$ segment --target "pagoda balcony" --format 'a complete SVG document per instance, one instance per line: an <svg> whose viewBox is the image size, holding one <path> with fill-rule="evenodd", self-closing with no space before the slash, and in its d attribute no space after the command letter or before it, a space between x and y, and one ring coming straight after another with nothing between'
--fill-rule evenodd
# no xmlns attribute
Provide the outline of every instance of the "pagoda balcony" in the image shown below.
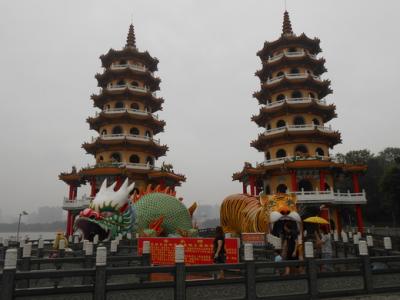
<svg viewBox="0 0 400 300"><path fill-rule="evenodd" d="M116 64L112 63L110 67L111 70L121 70L129 68L130 69L137 71L143 72L147 72L149 70L144 66L133 64ZM153 75L153 72L151 72L149 73Z"/></svg>
<svg viewBox="0 0 400 300"><path fill-rule="evenodd" d="M321 105L328 106L326 100L322 100L309 97L307 98L290 98L272 102L268 102L266 105L267 108L277 107L283 105L285 102L289 104L303 104L310 103L314 101L319 104Z"/></svg>
<svg viewBox="0 0 400 300"><path fill-rule="evenodd" d="M134 92L146 93L150 93L150 91L153 96L156 96L156 92L151 92L151 90L146 87L141 87L135 86L128 84L125 84L121 85L110 85L105 88L109 91L123 91L126 89L127 89ZM100 93L102 93L102 89L100 89Z"/></svg>
<svg viewBox="0 0 400 300"><path fill-rule="evenodd" d="M335 204L366 204L367 200L365 190L361 193L350 193L350 191L344 192L344 193L339 191L335 192L331 189L332 190L322 191L317 190L311 191L305 191L287 192L297 196L297 203L303 204L304 203L311 204L315 203L316 204L330 203Z"/></svg>
<svg viewBox="0 0 400 300"><path fill-rule="evenodd" d="M289 57L302 57L307 55L311 58L316 60L317 59L316 55L306 53L303 49L303 51L298 51L294 52L284 51L284 52L268 58L267 62L270 63L277 61L284 57L284 56Z"/></svg>
<svg viewBox="0 0 400 300"><path fill-rule="evenodd" d="M288 125L276 128L269 129L264 132L264 135L274 135L274 134L283 132L288 131L293 131L291 132L298 131L310 131L317 130L323 132L332 133L334 132L331 127L331 126L328 127L319 125L311 124L304 124L302 125Z"/></svg>
<svg viewBox="0 0 400 300"><path fill-rule="evenodd" d="M336 162L336 160L334 157L326 156L314 155L316 156L309 156L305 157L301 156L289 156L278 158L268 160L264 160L266 161L260 163L256 163L257 167L262 166L270 166L283 164L289 162L300 161L298 160L305 161L321 160L324 161L332 161Z"/></svg>
<svg viewBox="0 0 400 300"><path fill-rule="evenodd" d="M96 112L95 116L97 117L101 114L99 113L109 114L113 114L124 113L126 112L132 114L145 116L149 115L153 117L154 119L159 120L159 116L155 114L153 114L147 111L137 110L138 109L122 108L112 108L108 109L101 110L103 111L101 112Z"/></svg>
<svg viewBox="0 0 400 300"><path fill-rule="evenodd" d="M86 168L85 169L105 168L113 167L118 168L123 168L141 170L154 170L158 171L162 169L160 168L150 164L150 163L145 164L141 163L137 163L119 162L104 162L102 163L97 163L96 165L84 167Z"/></svg>
<svg viewBox="0 0 400 300"><path fill-rule="evenodd" d="M322 82L321 78L318 76L313 75L308 73L289 73L287 74L281 75L267 80L266 84L269 85L276 83L284 79L285 78L294 80L299 79L307 79L308 77L312 77L314 80Z"/></svg>
<svg viewBox="0 0 400 300"><path fill-rule="evenodd" d="M98 137L98 139L105 140L122 140L124 139L138 141L145 141L145 142L149 141L153 142L158 145L160 145L160 141L159 139L155 139L149 136L138 135L128 134L103 134ZM96 142L96 138L92 137L92 142Z"/></svg>
<svg viewBox="0 0 400 300"><path fill-rule="evenodd" d="M83 210L83 209L88 207L90 203L93 199L92 197L88 197L84 195L82 198L78 199L72 199L74 200L69 199L66 197L64 197L63 202L62 208L65 210Z"/></svg>

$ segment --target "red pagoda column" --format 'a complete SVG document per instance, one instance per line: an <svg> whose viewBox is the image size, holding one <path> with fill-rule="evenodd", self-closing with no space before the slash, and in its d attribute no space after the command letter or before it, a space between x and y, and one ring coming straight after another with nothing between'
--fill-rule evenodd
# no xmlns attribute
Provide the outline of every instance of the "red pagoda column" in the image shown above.
<svg viewBox="0 0 400 300"><path fill-rule="evenodd" d="M245 182L242 183L243 194L247 194L247 186Z"/></svg>
<svg viewBox="0 0 400 300"><path fill-rule="evenodd" d="M117 176L115 177L116 185L114 189L116 191L118 191L122 184L122 180L121 176Z"/></svg>
<svg viewBox="0 0 400 300"><path fill-rule="evenodd" d="M319 175L320 179L320 183L319 185L320 191L324 191L325 189L326 179L325 175L325 171L321 170L320 169Z"/></svg>
<svg viewBox="0 0 400 300"><path fill-rule="evenodd" d="M292 170L290 171L291 177L291 191L293 192L297 191L297 185L296 170Z"/></svg>
<svg viewBox="0 0 400 300"><path fill-rule="evenodd" d="M96 179L97 178L93 177L90 182L91 188L90 198L91 197L95 197L96 195Z"/></svg>
<svg viewBox="0 0 400 300"><path fill-rule="evenodd" d="M68 210L67 215L66 235L67 237L71 235L73 230L73 221L72 223L73 218L71 210ZM69 196L68 198L70 201L75 199L75 187L73 184L69 184Z"/></svg>
<svg viewBox="0 0 400 300"><path fill-rule="evenodd" d="M254 196L255 194L255 178L254 176L250 176L249 178L250 186L250 192L251 196Z"/></svg>
<svg viewBox="0 0 400 300"><path fill-rule="evenodd" d="M324 206L320 208L320 217L328 221L329 224L325 225L321 225L321 226L325 226L328 227L329 231L331 229L330 226L330 210L329 212L330 208L326 205L322 205Z"/></svg>
<svg viewBox="0 0 400 300"><path fill-rule="evenodd" d="M335 208L336 218L336 225L337 229L336 227L338 234L339 232L339 235L342 230L341 215L340 211L338 207Z"/></svg>
<svg viewBox="0 0 400 300"><path fill-rule="evenodd" d="M358 231L362 233L363 233L364 227L363 219L362 214L361 206L360 204L356 204L355 207L356 211L357 223ZM354 173L352 174L353 188L355 193L360 193L360 189L359 184L358 174Z"/></svg>

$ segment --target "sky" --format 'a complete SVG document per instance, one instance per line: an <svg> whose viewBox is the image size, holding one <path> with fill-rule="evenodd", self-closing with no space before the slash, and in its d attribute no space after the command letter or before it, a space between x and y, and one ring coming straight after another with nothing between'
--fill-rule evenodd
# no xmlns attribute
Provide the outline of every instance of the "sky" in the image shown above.
<svg viewBox="0 0 400 300"><path fill-rule="evenodd" d="M187 175L187 181L178 191L188 206L195 201L201 204L218 204L229 194L241 191L240 183L232 182L231 175L242 168L244 161L254 162L263 160L263 154L248 145L262 131L249 119L260 110L256 100L251 96L259 88L259 80L253 73L262 67L256 54L266 40L271 41L280 37L284 7L283 0L257 0L235 1L228 0L90 1L27 0L11 1L0 0L0 31L1 133L0 202L3 213L16 214L21 210L33 211L40 206L60 206L67 193L67 185L57 179L61 171L69 171L74 164L79 168L94 163L94 159L81 148L81 144L97 134L84 122L88 116L93 116L96 111L89 96L99 91L94 75L102 70L99 57L111 48L119 49L124 46L129 25L132 19L135 27L137 45L140 51L147 50L160 61L158 75L162 81L159 95L165 99L163 110L158 115L167 122L164 133L159 135L161 141L170 147L166 157L159 159L158 165L165 161L174 165L174 170ZM397 20L400 1L330 0L286 0L295 34L304 32L310 37L319 37L328 72L322 76L331 80L334 93L326 98L328 102L336 104L338 117L330 122L333 128L341 131L343 143L335 147L333 153L366 148L376 153L389 146L400 147L398 128L400 101L397 91L400 70L399 47L400 27ZM78 191L78 197L87 192L85 187Z"/></svg>

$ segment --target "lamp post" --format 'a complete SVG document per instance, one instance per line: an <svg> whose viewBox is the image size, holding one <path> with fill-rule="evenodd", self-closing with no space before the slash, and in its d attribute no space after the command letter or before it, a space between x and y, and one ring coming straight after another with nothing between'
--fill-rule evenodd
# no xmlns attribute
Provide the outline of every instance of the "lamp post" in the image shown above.
<svg viewBox="0 0 400 300"><path fill-rule="evenodd" d="M20 226L22 215L27 215L29 214L25 211L23 211L19 213L19 218L17 232L17 238L16 236L17 242L19 242L19 238Z"/></svg>

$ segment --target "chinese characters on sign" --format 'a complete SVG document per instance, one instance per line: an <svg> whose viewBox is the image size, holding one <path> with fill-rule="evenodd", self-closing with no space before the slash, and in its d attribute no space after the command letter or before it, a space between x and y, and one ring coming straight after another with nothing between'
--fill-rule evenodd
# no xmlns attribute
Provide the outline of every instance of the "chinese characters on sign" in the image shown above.
<svg viewBox="0 0 400 300"><path fill-rule="evenodd" d="M139 238L138 241L139 255L141 255L143 250L143 241L150 241L151 259L152 264L157 265L171 265L175 264L175 245L182 244L185 248L185 264L213 264L213 238L159 238ZM225 241L225 247L227 259L226 263L238 263L238 239L234 238L227 238Z"/></svg>
<svg viewBox="0 0 400 300"><path fill-rule="evenodd" d="M266 244L266 237L265 233L242 233L241 235L242 243L244 244L249 243L254 245L255 246L265 246Z"/></svg>

